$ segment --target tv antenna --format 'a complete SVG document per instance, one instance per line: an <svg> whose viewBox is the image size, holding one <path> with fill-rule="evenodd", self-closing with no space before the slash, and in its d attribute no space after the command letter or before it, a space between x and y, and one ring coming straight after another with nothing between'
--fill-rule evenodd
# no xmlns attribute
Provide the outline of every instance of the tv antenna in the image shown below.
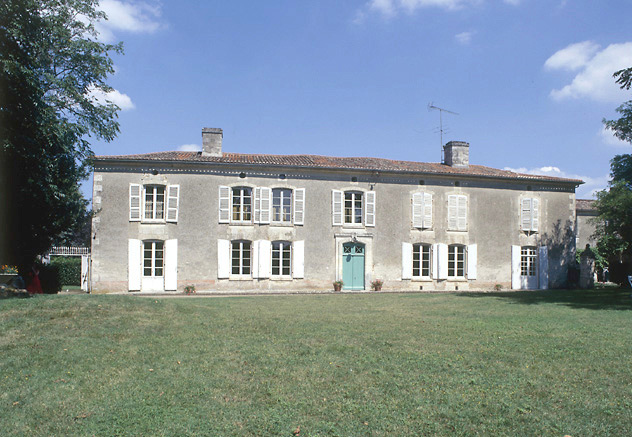
<svg viewBox="0 0 632 437"><path fill-rule="evenodd" d="M440 129L439 127L440 134L440 138L441 158L441 162L443 162L443 135L444 131L442 121L442 116L443 112L444 112L455 115L459 115L458 113L442 108L438 107L433 104L431 101L428 105L428 109L429 111L434 110L438 110L440 114Z"/></svg>

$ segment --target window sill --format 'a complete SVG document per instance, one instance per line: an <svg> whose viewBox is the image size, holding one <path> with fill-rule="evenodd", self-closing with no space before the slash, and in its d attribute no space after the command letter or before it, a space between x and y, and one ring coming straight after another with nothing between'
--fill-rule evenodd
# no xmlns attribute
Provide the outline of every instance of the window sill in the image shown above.
<svg viewBox="0 0 632 437"><path fill-rule="evenodd" d="M233 226L247 226L252 227L255 225L251 222L231 222L226 224Z"/></svg>
<svg viewBox="0 0 632 437"><path fill-rule="evenodd" d="M254 279L250 276L230 276L228 279L231 281L251 281Z"/></svg>
<svg viewBox="0 0 632 437"><path fill-rule="evenodd" d="M144 221L140 221L141 224L148 224L150 225L163 224L163 225L167 223L167 222L163 220L159 220L151 221L146 220Z"/></svg>
<svg viewBox="0 0 632 437"><path fill-rule="evenodd" d="M468 282L468 279L464 277L450 277L446 280L449 282Z"/></svg>
<svg viewBox="0 0 632 437"><path fill-rule="evenodd" d="M412 277L411 281L416 282L432 282L433 279L430 277Z"/></svg>
<svg viewBox="0 0 632 437"><path fill-rule="evenodd" d="M272 281L293 281L293 278L290 276L282 276L284 277L278 276L271 276L269 279Z"/></svg>
<svg viewBox="0 0 632 437"><path fill-rule="evenodd" d="M289 222L273 222L269 224L272 227L294 227L294 224Z"/></svg>
<svg viewBox="0 0 632 437"><path fill-rule="evenodd" d="M463 230L453 229L447 229L448 232L454 232L465 233L469 231L467 229Z"/></svg>

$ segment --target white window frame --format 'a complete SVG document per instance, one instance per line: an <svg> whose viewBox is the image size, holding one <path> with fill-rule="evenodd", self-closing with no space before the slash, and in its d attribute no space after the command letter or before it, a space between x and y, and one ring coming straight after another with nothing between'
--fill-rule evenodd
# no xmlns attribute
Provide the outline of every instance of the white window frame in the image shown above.
<svg viewBox="0 0 632 437"><path fill-rule="evenodd" d="M448 279L453 280L462 280L466 279L467 269L467 253L466 246L458 244L452 244L447 247L448 251L447 256L447 275ZM459 267L459 263L463 264L462 265L462 275L458 274L460 269ZM463 255L461 259L459 259L459 255Z"/></svg>
<svg viewBox="0 0 632 437"><path fill-rule="evenodd" d="M271 222L275 224L292 224L294 211L294 191L290 188L272 188L272 194L271 217ZM276 218L276 211L277 207L275 202L278 197L279 203L278 208L280 209L279 214L281 217L278 221ZM284 202L289 202L289 210L284 213Z"/></svg>
<svg viewBox="0 0 632 437"><path fill-rule="evenodd" d="M365 195L364 191L348 190L343 192L342 207L343 226L364 226ZM347 211L348 211L347 204L348 200L351 203L350 214L351 221L347 221L348 216ZM359 216L358 214L357 205L359 201ZM347 200L348 195L351 199Z"/></svg>
<svg viewBox="0 0 632 437"><path fill-rule="evenodd" d="M412 248L412 279L422 280L423 279L431 279L433 263L432 265L432 245L425 243L413 243ZM423 275L423 263L427 261L427 275ZM424 259L424 250L421 249L427 249L427 259ZM418 274L416 275L414 270L418 270ZM418 265L417 269L415 266L416 262Z"/></svg>
<svg viewBox="0 0 632 437"><path fill-rule="evenodd" d="M525 277L534 277L538 276L538 258L537 254L538 250L536 246L522 246L520 249L520 276Z"/></svg>
<svg viewBox="0 0 632 437"><path fill-rule="evenodd" d="M249 240L232 240L230 243L230 279L252 279L253 275L253 242ZM248 244L248 258L245 257L245 245ZM234 254L235 249L237 249L238 257L236 258ZM249 262L247 266L243 263L246 258ZM233 272L235 267L237 267L238 271L237 273ZM249 272L244 273L247 267ZM235 266L235 260L237 260L237 266Z"/></svg>
<svg viewBox="0 0 632 437"><path fill-rule="evenodd" d="M165 242L161 240L144 240L142 243L142 268L141 273L143 278L161 278L165 276ZM163 254L161 258L157 258L158 246L160 244L160 252ZM150 269L150 275L146 274L146 269ZM158 269L160 268L161 274L156 274ZM149 257L147 257L147 251L149 251ZM149 261L149 267L147 267L147 261ZM160 265L158 267L158 261L160 261Z"/></svg>
<svg viewBox="0 0 632 437"><path fill-rule="evenodd" d="M291 279L293 275L292 267L293 269L293 245L291 241L278 240L271 242L270 271L270 277L274 279ZM274 264L275 260L275 251L278 256L278 273L275 275L275 268ZM284 270L283 262L287 261L289 272L284 274L283 270ZM279 249L274 249L277 244Z"/></svg>
<svg viewBox="0 0 632 437"><path fill-rule="evenodd" d="M254 192L253 188L246 186L237 186L235 187L231 187L230 196L230 222L237 224L249 224L253 223L254 209L254 198L253 194ZM235 203L236 191L239 191L238 198L239 201L237 205ZM245 201L248 197L250 200L249 204ZM249 211L246 211L246 206L249 206ZM249 213L249 218L243 218ZM245 193L246 191L250 194L246 196ZM237 214L238 218L235 218L235 214ZM237 206L238 210L234 211Z"/></svg>
<svg viewBox="0 0 632 437"><path fill-rule="evenodd" d="M167 186L158 184L149 184L143 185L142 196L142 207L141 222L150 223L161 223L166 221L167 190ZM150 189L152 192L151 211L149 211L151 216L147 218L148 209L147 198ZM158 203L157 201L159 193L158 194L158 189L162 190L162 208L160 211L157 207ZM159 211L163 217L157 218Z"/></svg>

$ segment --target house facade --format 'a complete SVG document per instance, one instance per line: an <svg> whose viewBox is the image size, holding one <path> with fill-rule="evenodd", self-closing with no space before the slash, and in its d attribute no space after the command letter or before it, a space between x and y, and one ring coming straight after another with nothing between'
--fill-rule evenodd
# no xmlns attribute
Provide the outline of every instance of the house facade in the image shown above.
<svg viewBox="0 0 632 437"><path fill-rule="evenodd" d="M345 290L370 290L371 280L382 279L385 290L469 290L554 288L565 286L568 266L574 262L576 236L575 191L581 180L521 174L469 164L469 143L451 142L444 146L445 163L427 163L370 158L327 157L310 155L255 155L222 152L222 129L204 128L202 152L163 152L138 155L96 157L94 164L92 286L94 292L135 291L175 291L194 284L197 290L224 292L302 291L332 289L332 281L343 280Z"/></svg>

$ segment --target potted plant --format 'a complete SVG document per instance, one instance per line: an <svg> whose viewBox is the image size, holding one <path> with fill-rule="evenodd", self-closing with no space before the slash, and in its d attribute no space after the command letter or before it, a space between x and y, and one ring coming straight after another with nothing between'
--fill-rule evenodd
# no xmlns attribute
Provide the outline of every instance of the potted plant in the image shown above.
<svg viewBox="0 0 632 437"><path fill-rule="evenodd" d="M383 285L383 281L379 279L374 279L376 280L371 281L371 289L375 291L381 291Z"/></svg>
<svg viewBox="0 0 632 437"><path fill-rule="evenodd" d="M194 285L188 285L184 287L184 292L188 295L195 293L196 293L196 290Z"/></svg>
<svg viewBox="0 0 632 437"><path fill-rule="evenodd" d="M0 284L8 284L12 282L12 280L18 276L18 270L16 266L2 265L0 268Z"/></svg>
<svg viewBox="0 0 632 437"><path fill-rule="evenodd" d="M334 291L341 291L342 287L344 284L342 280L338 280L333 282Z"/></svg>

